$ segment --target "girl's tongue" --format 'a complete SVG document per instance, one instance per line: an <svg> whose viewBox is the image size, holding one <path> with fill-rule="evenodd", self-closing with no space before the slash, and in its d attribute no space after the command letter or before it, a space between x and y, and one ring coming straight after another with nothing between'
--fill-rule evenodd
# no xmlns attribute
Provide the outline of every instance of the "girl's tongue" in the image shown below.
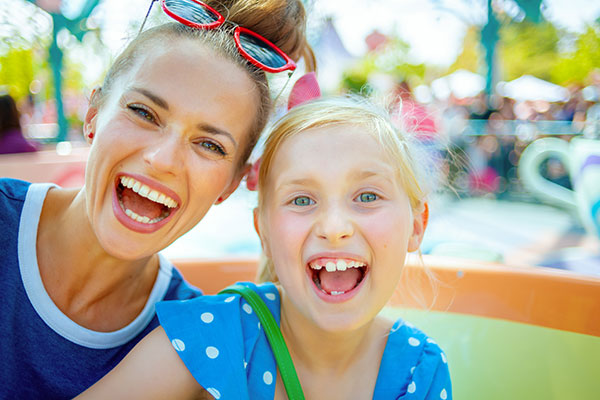
<svg viewBox="0 0 600 400"><path fill-rule="evenodd" d="M349 268L344 271L337 270L329 273L324 267L318 274L321 288L328 293L337 292L346 292L352 290L359 283L362 276L362 271L358 268Z"/></svg>

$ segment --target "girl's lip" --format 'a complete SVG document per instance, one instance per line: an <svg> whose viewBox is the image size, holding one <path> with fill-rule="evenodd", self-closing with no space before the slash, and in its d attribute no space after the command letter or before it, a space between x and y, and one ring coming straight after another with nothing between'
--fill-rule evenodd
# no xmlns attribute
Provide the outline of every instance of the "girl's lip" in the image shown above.
<svg viewBox="0 0 600 400"><path fill-rule="evenodd" d="M340 259L351 260L364 263L368 265L368 262L362 257L355 254L343 252L323 252L312 255L307 261L307 265L319 259L324 258L335 258Z"/></svg>
<svg viewBox="0 0 600 400"><path fill-rule="evenodd" d="M323 252L312 255L308 260L306 264L306 271L309 282L317 296L322 300L328 303L342 303L347 301L357 295L365 282L369 273L369 268L367 267L364 275L360 283L352 289L342 294L334 295L328 294L318 288L312 278L313 270L309 265L310 263L323 258L334 258L347 260L351 260L364 263L370 265L364 258L352 253L334 252Z"/></svg>
<svg viewBox="0 0 600 400"><path fill-rule="evenodd" d="M112 204L113 212L117 220L128 229L140 233L154 233L168 223L179 210L181 203L180 197L170 189L163 185L157 182L137 174L124 174L124 173L117 176L112 189ZM145 184L151 188L161 192L169 196L178 203L177 207L172 209L167 217L156 223L150 224L139 222L132 219L126 215L120 204L116 186L119 184L121 176L129 176Z"/></svg>

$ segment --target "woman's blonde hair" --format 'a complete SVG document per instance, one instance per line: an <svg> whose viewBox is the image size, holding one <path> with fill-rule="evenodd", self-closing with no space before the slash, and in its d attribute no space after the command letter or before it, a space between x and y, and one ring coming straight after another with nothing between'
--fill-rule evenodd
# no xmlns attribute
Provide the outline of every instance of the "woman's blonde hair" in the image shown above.
<svg viewBox="0 0 600 400"><path fill-rule="evenodd" d="M248 62L240 55L234 43L231 26L227 25L211 30L202 30L189 27L177 22L169 22L144 31L135 38L116 59L108 71L101 87L95 91L91 99L92 106L100 107L117 79L143 61L143 56L158 46L172 46L174 40L186 39L195 41L213 51L218 55L246 70L258 89L260 99L257 103L254 119L243 154L240 158L239 167L244 166L268 120L272 105L267 79L265 73ZM296 61L302 56L309 71L316 68L315 58L306 38L306 14L301 0L205 0L204 2L224 15L228 21L251 30L268 39Z"/></svg>
<svg viewBox="0 0 600 400"><path fill-rule="evenodd" d="M262 223L261 210L264 210L266 190L271 176L271 166L279 148L286 140L309 129L338 125L349 125L363 127L365 133L372 136L382 147L395 167L399 181L408 196L413 212L421 212L429 189L425 183L425 172L421 162L422 158L421 153L415 140L409 135L396 129L392 123L390 116L384 107L379 107L369 100L358 96L347 96L345 97L323 98L300 105L294 108L280 119L272 128L266 141L259 171L258 190L258 224ZM278 281L271 261L263 255L258 272L257 281L262 282L269 281L274 282Z"/></svg>

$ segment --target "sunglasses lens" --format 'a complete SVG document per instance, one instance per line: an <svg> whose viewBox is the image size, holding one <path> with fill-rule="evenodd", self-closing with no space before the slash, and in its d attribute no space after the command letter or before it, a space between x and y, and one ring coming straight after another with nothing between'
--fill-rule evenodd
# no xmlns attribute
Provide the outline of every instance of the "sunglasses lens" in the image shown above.
<svg viewBox="0 0 600 400"><path fill-rule="evenodd" d="M243 32L241 32L239 36L240 46L251 56L256 60L268 67L274 69L282 67L287 64L287 61L273 49L273 47L258 38Z"/></svg>
<svg viewBox="0 0 600 400"><path fill-rule="evenodd" d="M168 10L180 17L196 24L204 25L216 22L219 18L219 16L201 5L191 0L165 0L164 4Z"/></svg>

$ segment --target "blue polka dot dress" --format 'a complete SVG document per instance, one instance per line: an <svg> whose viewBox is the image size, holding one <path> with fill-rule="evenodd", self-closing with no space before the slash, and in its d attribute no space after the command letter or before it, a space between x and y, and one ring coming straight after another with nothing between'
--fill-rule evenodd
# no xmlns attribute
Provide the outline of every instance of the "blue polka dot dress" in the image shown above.
<svg viewBox="0 0 600 400"><path fill-rule="evenodd" d="M250 305L240 295L225 294L213 296L204 296L189 300L160 302L156 307L160 322L175 349L193 376L215 399L236 400L246 399L267 400L274 399L277 369L274 357L258 318ZM418 329L400 319L391 328L381 363L373 399L452 399L450 379L446 357L437 344ZM280 298L277 288L271 283L257 285L245 282L239 284L253 288L267 305L278 324L280 320Z"/></svg>

